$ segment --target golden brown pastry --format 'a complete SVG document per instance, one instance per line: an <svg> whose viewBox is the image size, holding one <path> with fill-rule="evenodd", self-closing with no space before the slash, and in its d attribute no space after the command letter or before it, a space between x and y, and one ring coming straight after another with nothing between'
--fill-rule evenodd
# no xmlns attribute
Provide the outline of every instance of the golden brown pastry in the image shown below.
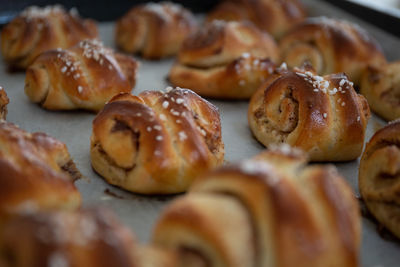
<svg viewBox="0 0 400 267"><path fill-rule="evenodd" d="M80 195L73 183L74 180L81 176L70 156L65 145L59 141L42 133L28 133L22 130L13 124L5 121L0 121L0 223L5 220L11 215L20 212L30 212L43 209L76 209L80 204L81 200Z"/></svg>
<svg viewBox="0 0 400 267"><path fill-rule="evenodd" d="M272 71L274 66L274 62L278 57L278 50L275 41L266 33L262 32L249 23L245 22L232 22L214 21L188 37L185 41L178 55L178 60L173 66L169 74L169 80L173 85L192 89L202 96L217 98L236 99L248 99Z"/></svg>
<svg viewBox="0 0 400 267"><path fill-rule="evenodd" d="M58 48L68 48L87 38L96 38L98 34L96 25L94 21L87 19L82 19L73 8L69 12L57 4L56 6L39 7L33 6L26 9L2 29L1 36L1 49L4 60L12 67L19 69L24 69L28 67L38 55L45 51Z"/></svg>
<svg viewBox="0 0 400 267"><path fill-rule="evenodd" d="M96 117L93 123L93 131L91 139L91 158L93 168L110 183L134 192L146 194L166 194L184 192L196 176L215 166L222 164L224 156L224 145L221 138L221 128L219 114L217 108L190 90L177 88L164 93L159 91L146 91L137 96L126 94L121 94L113 98Z"/></svg>
<svg viewBox="0 0 400 267"><path fill-rule="evenodd" d="M0 120L5 119L6 119L7 111L7 104L9 103L9 99L8 98L5 90L0 85Z"/></svg>
<svg viewBox="0 0 400 267"><path fill-rule="evenodd" d="M82 266L93 267L108 266L124 267L143 266L135 263L136 259L135 254L137 246L130 230L120 224L112 213L105 209L95 208L72 212L66 211L40 212L36 214L27 214L18 216L10 221L5 227L3 233L0 237L1 251L0 257L5 267L55 266L60 267L64 266L75 267Z"/></svg>
<svg viewBox="0 0 400 267"><path fill-rule="evenodd" d="M346 21L339 20L322 17L310 18L304 22L296 26L280 39L281 60L287 63L289 67L301 66L305 62L310 62L319 75L325 75L344 71L355 84L359 84L362 72L369 66L381 66L387 63L380 46L372 36L359 26Z"/></svg>
<svg viewBox="0 0 400 267"><path fill-rule="evenodd" d="M38 103L44 108L52 110L60 110L83 109L97 111L101 109L107 101L120 92L130 92L135 85L138 63L131 57L116 53L109 48L104 47L102 43L96 40L84 40L72 48L65 50L52 50L42 53L27 70L25 82L25 91L31 101Z"/></svg>
<svg viewBox="0 0 400 267"><path fill-rule="evenodd" d="M276 38L279 38L294 25L304 20L306 13L304 8L300 1L296 0L224 0L219 4L208 14L207 18L208 22L216 19L228 21L238 21L247 20L252 22L259 28L268 32Z"/></svg>
<svg viewBox="0 0 400 267"><path fill-rule="evenodd" d="M190 33L196 28L196 21L192 13L178 4L170 2L162 2L160 3L148 3L133 7L130 11L117 21L115 39L119 48L128 53L140 53L143 58L152 59L158 59L174 55L177 53L184 39Z"/></svg>
<svg viewBox="0 0 400 267"><path fill-rule="evenodd" d="M400 62L393 62L378 68L370 67L363 73L360 86L360 91L366 98L372 110L380 116L387 120L392 120L400 118Z"/></svg>
<svg viewBox="0 0 400 267"><path fill-rule="evenodd" d="M368 104L364 97L356 93L352 84L344 73L322 76L316 75L312 70L296 68L292 71L282 69L275 72L256 92L251 99L248 111L248 119L250 128L256 139L267 147L274 144L285 143L300 148L308 153L310 160L315 161L344 161L356 159L361 154L364 141L366 128L370 114Z"/></svg>
<svg viewBox="0 0 400 267"><path fill-rule="evenodd" d="M365 202L370 212L376 217L378 221L400 239L400 146L400 121L395 121L376 132L367 144L360 162L359 171L359 187L361 195Z"/></svg>
<svg viewBox="0 0 400 267"><path fill-rule="evenodd" d="M161 247L175 251L179 256L182 266L220 266L241 267L246 266L297 267L329 266L333 267L358 266L361 231L361 221L357 202L350 188L333 166L306 166L306 159L300 151L291 149L288 145L262 153L254 158L235 165L220 168L196 179L188 194L173 201L164 211L156 225L153 237L153 243Z"/></svg>

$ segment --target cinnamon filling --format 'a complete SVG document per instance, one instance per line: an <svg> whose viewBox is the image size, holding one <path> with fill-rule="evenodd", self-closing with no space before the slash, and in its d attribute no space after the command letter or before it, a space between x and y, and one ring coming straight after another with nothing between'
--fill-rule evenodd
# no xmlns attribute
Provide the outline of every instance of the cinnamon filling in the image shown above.
<svg viewBox="0 0 400 267"><path fill-rule="evenodd" d="M72 180L74 182L82 177L82 175L77 168L75 164L72 160L69 160L65 165L61 166L62 171L67 173L68 175Z"/></svg>

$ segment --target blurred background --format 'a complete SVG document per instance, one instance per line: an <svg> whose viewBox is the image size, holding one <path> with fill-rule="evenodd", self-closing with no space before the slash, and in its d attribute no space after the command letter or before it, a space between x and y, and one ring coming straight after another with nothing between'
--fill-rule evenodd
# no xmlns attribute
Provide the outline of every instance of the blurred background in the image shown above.
<svg viewBox="0 0 400 267"><path fill-rule="evenodd" d="M77 7L80 14L84 17L88 17L93 18L99 21L111 21L121 16L133 6L142 3L151 1L141 0L99 0L95 1L91 0L0 0L0 26L6 23L27 6L33 5L44 6L58 3L68 8ZM342 8L394 34L400 36L400 0L319 0L329 2ZM205 12L209 10L219 2L218 0L171 0L182 4L196 13ZM392 25L388 29L387 25ZM153 0L155 3L160 1Z"/></svg>
<svg viewBox="0 0 400 267"><path fill-rule="evenodd" d="M97 1L91 0L0 0L0 23L4 24L26 7L31 5L44 6L57 3L62 5L69 9L76 6L79 12L83 17L90 17L100 21L111 21L121 16L133 6L141 3L150 2L145 0L95 0ZM179 3L197 13L206 11L210 9L219 2L216 0L170 0ZM160 1L151 1L155 3Z"/></svg>

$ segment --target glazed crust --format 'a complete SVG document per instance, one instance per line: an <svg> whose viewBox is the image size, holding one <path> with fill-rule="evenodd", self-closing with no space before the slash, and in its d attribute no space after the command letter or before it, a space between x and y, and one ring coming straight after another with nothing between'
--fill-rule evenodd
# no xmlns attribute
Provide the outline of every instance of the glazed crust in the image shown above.
<svg viewBox="0 0 400 267"><path fill-rule="evenodd" d="M130 11L117 21L115 38L118 46L121 50L130 53L140 53L143 58L152 59L158 59L174 55L177 53L183 41L189 33L195 30L197 26L196 21L192 13L178 4L170 2L162 2L160 3L148 3L134 7Z"/></svg>
<svg viewBox="0 0 400 267"><path fill-rule="evenodd" d="M248 99L271 72L274 66L274 62L278 57L278 50L275 41L268 35L262 32L249 23L243 22L233 22L213 21L202 29L189 36L185 41L178 55L178 60L173 66L169 74L169 80L173 85L191 89L203 96L216 98L239 99Z"/></svg>
<svg viewBox="0 0 400 267"><path fill-rule="evenodd" d="M138 63L131 57L117 53L108 48L104 47L102 43L96 40L84 40L72 48L65 50L52 50L42 53L27 70L25 82L25 92L32 102L39 103L44 109L58 110L85 109L95 111L99 111L104 105L109 100L115 95L121 92L130 92L135 85Z"/></svg>
<svg viewBox="0 0 400 267"><path fill-rule="evenodd" d="M285 143L302 149L307 152L311 161L341 161L352 160L360 156L364 141L366 128L370 114L368 104L364 97L356 93L351 83L344 74L333 74L322 77L304 69L295 69L294 71L284 70L278 71L257 90L250 101L248 113L249 126L257 140L267 147L274 144Z"/></svg>
<svg viewBox="0 0 400 267"><path fill-rule="evenodd" d="M0 120L0 221L15 213L40 209L76 209L80 204L81 200L80 195L73 183L73 181L81 176L70 156L65 145L59 141L42 133L27 133L11 123Z"/></svg>
<svg viewBox="0 0 400 267"><path fill-rule="evenodd" d="M60 6L49 6L44 8L30 7L26 9L3 28L1 35L1 50L4 58L7 63L14 68L23 69L27 68L39 54L45 51L58 48L68 48L87 38L96 38L98 34L96 25L94 21L87 19L83 19L72 11L68 12Z"/></svg>
<svg viewBox="0 0 400 267"><path fill-rule="evenodd" d="M296 0L257 0L253 1L241 0L225 0L216 6L207 16L207 20L211 21L216 19L230 21L240 21L245 20L253 22L259 28L266 31L278 39L287 31L296 24L304 20L306 13L304 8L300 1Z"/></svg>
<svg viewBox="0 0 400 267"><path fill-rule="evenodd" d="M363 71L369 66L381 66L387 63L380 46L372 36L359 26L346 21L331 19L324 17L310 18L295 27L280 39L281 60L285 62L291 67L300 66L305 62L311 63L319 75L325 75L333 73L344 72L347 74L351 81L358 85Z"/></svg>
<svg viewBox="0 0 400 267"><path fill-rule="evenodd" d="M400 121L395 121L376 132L367 144L360 162L359 171L359 187L361 195L365 202L370 212L376 217L378 221L400 239L400 159Z"/></svg>
<svg viewBox="0 0 400 267"><path fill-rule="evenodd" d="M188 89L175 89L165 93L154 91L148 91L141 93L138 97L128 94L121 94L113 98L96 117L93 123L93 131L91 139L91 156L93 168L110 183L134 192L146 194L166 194L184 192L198 174L223 163L224 147L221 137L221 128L219 114L217 108Z"/></svg>
<svg viewBox="0 0 400 267"><path fill-rule="evenodd" d="M372 110L380 116L387 120L394 120L400 117L400 62L393 62L379 68L370 67L363 73L360 87L360 91L366 98Z"/></svg>
<svg viewBox="0 0 400 267"><path fill-rule="evenodd" d="M0 120L6 119L7 111L7 105L9 102L9 98L8 98L5 90L0 86Z"/></svg>
<svg viewBox="0 0 400 267"><path fill-rule="evenodd" d="M333 166L306 166L306 160L303 153L285 148L262 153L254 158L235 165L220 168L198 178L191 188L189 194L174 201L165 209L156 225L153 237L154 244L177 252L186 266L277 266L281 267L298 266L358 266L358 257L361 233L361 221L357 203L350 188ZM203 264L190 265L199 262Z"/></svg>

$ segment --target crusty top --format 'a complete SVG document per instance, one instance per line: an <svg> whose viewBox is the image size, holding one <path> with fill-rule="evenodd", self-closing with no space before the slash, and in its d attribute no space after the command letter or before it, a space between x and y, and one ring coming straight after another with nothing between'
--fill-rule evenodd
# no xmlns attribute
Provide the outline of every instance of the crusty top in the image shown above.
<svg viewBox="0 0 400 267"><path fill-rule="evenodd" d="M304 8L300 1L296 0L254 0L250 1L242 0L224 0L215 9L211 11L207 18L208 20L219 19L231 21L248 20L252 22L261 29L267 31L275 37L278 38L294 25L302 21L305 17L306 13Z"/></svg>
<svg viewBox="0 0 400 267"><path fill-rule="evenodd" d="M323 62L318 66L313 66L319 74L327 74L339 72L344 72L351 78L353 82L357 83L362 71L369 65L374 66L379 66L387 62L383 54L382 49L376 40L367 32L358 25L346 21L321 17L315 18L309 18L291 29L280 41L280 45L282 60L287 62L291 66L291 58L302 57L301 53L308 53L308 48L304 47L304 51L300 49L301 44L308 44L315 47L321 55ZM298 50L292 50L297 46Z"/></svg>
<svg viewBox="0 0 400 267"><path fill-rule="evenodd" d="M25 68L33 61L36 56L45 51L50 49L54 49L58 47L66 48L74 45L83 39L97 37L97 27L93 20L84 20L80 18L75 9L71 9L69 13L62 7L57 5L55 6L39 7L33 6L26 9L3 28L1 35L1 46L4 59L12 65L19 68Z"/></svg>
<svg viewBox="0 0 400 267"><path fill-rule="evenodd" d="M116 96L110 101L96 118L93 123L94 129L94 134L101 139L103 135L104 128L100 127L104 121L114 116L114 120L118 121L120 116L122 122L132 124L124 126L133 129L139 128L141 133L140 139L144 142L143 149L163 160L168 160L167 156L170 152L170 144L172 136L170 136L169 131L174 135L173 138L179 141L177 145L181 147L185 160L190 162L194 161L207 162L209 153L215 153L217 158L223 157L223 150L221 150L220 122L218 110L215 106L200 97L192 91L185 89L174 89L166 93L158 91L146 91L142 93L137 97L129 94L121 94ZM148 167L153 169L157 168L151 160ZM121 164L127 168L132 167L134 163L129 164ZM130 121L121 118L126 115L130 116ZM137 149L133 146L129 148L125 146L124 150ZM134 155L137 153L123 153L126 155ZM118 132L118 127L110 132ZM158 164L159 167L164 164Z"/></svg>
<svg viewBox="0 0 400 267"><path fill-rule="evenodd" d="M22 211L26 208L29 209L61 207L77 207L80 203L80 195L72 182L81 176L76 168L70 157L65 144L43 133L27 133L11 123L0 120L0 213Z"/></svg>
<svg viewBox="0 0 400 267"><path fill-rule="evenodd" d="M104 46L102 42L93 39L91 40L84 40L75 46L69 49L61 49L46 51L36 58L33 64L28 68L26 77L25 90L28 96L35 102L40 102L45 108L54 109L62 109L83 108L95 110L101 109L108 100L117 93L124 92L130 92L135 85L138 63L131 57L115 52L111 49Z"/></svg>
<svg viewBox="0 0 400 267"><path fill-rule="evenodd" d="M135 6L116 22L116 42L119 47L126 52L140 52L143 57L153 59L157 59L168 56L175 55L179 49L183 41L190 32L194 31L197 26L196 20L194 16L190 11L179 4L170 2L163 1L156 3L148 3Z"/></svg>
<svg viewBox="0 0 400 267"><path fill-rule="evenodd" d="M269 58L272 60L276 60L278 56L278 51L275 41L266 33L259 30L251 24L246 22L226 22L217 20L207 24L203 28L189 36L183 44L178 56L181 64L197 67L207 67L227 64L237 59L244 53L249 53L255 57L260 58Z"/></svg>

